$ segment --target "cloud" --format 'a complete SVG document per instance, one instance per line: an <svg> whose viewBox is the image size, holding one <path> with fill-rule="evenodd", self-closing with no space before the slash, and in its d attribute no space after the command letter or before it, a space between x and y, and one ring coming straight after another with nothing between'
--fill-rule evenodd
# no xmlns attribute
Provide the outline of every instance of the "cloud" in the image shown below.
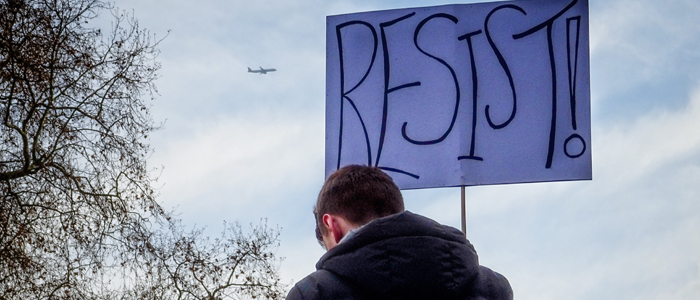
<svg viewBox="0 0 700 300"><path fill-rule="evenodd" d="M590 18L591 43L590 48L593 55L604 54L616 56L624 55L632 59L643 63L642 67L670 67L668 63L686 55L693 55L697 57L697 52L691 50L688 46L697 44L697 36L700 31L700 27L695 17L700 11L700 5L695 1L680 0L662 5L656 1L643 1L622 0L602 3L593 3Z"/></svg>
<svg viewBox="0 0 700 300"><path fill-rule="evenodd" d="M678 112L673 112L665 110L658 110L643 116L628 125L619 125L608 128L596 128L595 137L595 142L601 144L601 151L597 151L605 163L602 170L599 174L601 180L613 182L617 184L636 180L640 177L645 176L676 160L684 158L700 150L700 101L700 88L694 93L685 109Z"/></svg>
<svg viewBox="0 0 700 300"><path fill-rule="evenodd" d="M226 210L234 211L251 206L270 207L286 195L285 190L292 191L308 185L308 178L318 177L317 171L322 171L318 158L323 156L323 121L319 118L320 114L311 114L307 117L300 118L286 114L261 111L235 118L221 117L190 123L190 130L179 135L172 135L153 158L154 163L163 162L166 166L161 179L165 184L161 191L161 198L166 204L173 205L187 206L187 210L201 210L211 212Z"/></svg>
<svg viewBox="0 0 700 300"><path fill-rule="evenodd" d="M643 1L621 0L620 1L591 2L590 21L591 81L594 118L599 117L601 121L629 121L637 115L644 114L658 107L678 109L684 107L689 95L687 93L700 75L700 71L695 67L700 59L700 53L696 51L700 45L700 26L695 18L700 12L700 6L697 1L682 0L662 4L656 1Z"/></svg>

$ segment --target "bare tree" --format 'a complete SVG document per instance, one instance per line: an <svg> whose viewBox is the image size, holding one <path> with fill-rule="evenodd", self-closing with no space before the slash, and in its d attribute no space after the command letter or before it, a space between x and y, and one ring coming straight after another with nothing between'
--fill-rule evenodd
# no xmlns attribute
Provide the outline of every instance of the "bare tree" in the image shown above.
<svg viewBox="0 0 700 300"><path fill-rule="evenodd" d="M253 235L244 235L239 227L229 227L222 237L211 243L197 230L186 233L175 219L158 204L152 184L155 179L145 163L151 151L146 143L148 134L158 129L149 115L149 106L143 99L152 98L157 92L154 83L160 65L156 62L159 40L138 25L137 20L98 0L0 0L0 170L0 299L142 298L215 299L243 295L277 298L282 291L271 250L277 241L277 231L262 226L253 228ZM112 26L106 31L91 25L104 10L113 13ZM251 280L223 279L224 270L243 271ZM256 275L247 274L253 271L271 273Z"/></svg>
<svg viewBox="0 0 700 300"><path fill-rule="evenodd" d="M248 233L244 233L239 224L225 224L225 228L220 237L211 241L202 235L201 229L187 232L177 223L171 223L170 231L154 236L151 241L155 246L150 255L143 263L146 268L145 276L137 280L138 283L131 294L132 298L159 299L254 299L258 298L277 299L284 297L283 288L277 273L276 260L274 250L278 245L279 230L270 228L264 223L252 227ZM168 282L167 286L161 283Z"/></svg>

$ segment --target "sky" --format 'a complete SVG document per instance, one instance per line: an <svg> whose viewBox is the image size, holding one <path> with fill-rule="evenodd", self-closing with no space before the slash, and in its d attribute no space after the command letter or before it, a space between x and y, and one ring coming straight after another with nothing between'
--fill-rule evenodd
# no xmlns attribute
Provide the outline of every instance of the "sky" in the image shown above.
<svg viewBox="0 0 700 300"><path fill-rule="evenodd" d="M593 180L467 187L467 236L479 254L480 263L508 277L517 299L700 299L700 67L700 0L590 0L590 71ZM324 179L325 99L325 17L331 15L397 8L453 4L457 2L422 0L403 1L241 0L166 1L144 0L116 0L115 5L136 15L140 26L165 39L160 44L161 77L157 82L159 94L149 112L165 126L149 138L154 152L148 162L151 167L164 167L157 183L164 208L175 209L187 226L205 226L212 236L223 230L223 221L258 225L263 218L269 226L282 228L277 255L286 258L279 264L282 281L291 285L313 271L315 263L325 251L315 241L312 208ZM451 226L460 228L460 188L442 188L403 191L407 209ZM247 67L277 68L277 72L261 75L247 73Z"/></svg>

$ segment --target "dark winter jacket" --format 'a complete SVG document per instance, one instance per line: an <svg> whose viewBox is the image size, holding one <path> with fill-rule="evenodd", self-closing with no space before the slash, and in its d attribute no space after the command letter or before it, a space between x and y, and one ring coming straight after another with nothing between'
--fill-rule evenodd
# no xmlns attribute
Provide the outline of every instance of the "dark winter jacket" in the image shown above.
<svg viewBox="0 0 700 300"><path fill-rule="evenodd" d="M506 278L478 264L477 255L473 247L457 229L442 225L428 218L407 211L402 213L375 220L363 227L351 238L342 242L322 256L316 266L317 270L296 284L287 296L287 300L344 299L430 299L447 300L451 299L496 300L509 300L513 298L512 290Z"/></svg>

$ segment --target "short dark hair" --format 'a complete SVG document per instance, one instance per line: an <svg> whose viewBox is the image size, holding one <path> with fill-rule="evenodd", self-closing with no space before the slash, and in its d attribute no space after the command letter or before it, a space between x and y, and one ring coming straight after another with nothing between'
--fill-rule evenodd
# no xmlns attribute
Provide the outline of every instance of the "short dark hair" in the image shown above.
<svg viewBox="0 0 700 300"><path fill-rule="evenodd" d="M318 196L317 203L314 209L314 213L316 220L316 236L320 241L327 228L322 225L322 216L327 213L341 216L353 224L360 226L366 224L375 219L398 213L404 211L404 202L400 191L391 178L378 168L369 166L350 165L337 170L327 178Z"/></svg>

